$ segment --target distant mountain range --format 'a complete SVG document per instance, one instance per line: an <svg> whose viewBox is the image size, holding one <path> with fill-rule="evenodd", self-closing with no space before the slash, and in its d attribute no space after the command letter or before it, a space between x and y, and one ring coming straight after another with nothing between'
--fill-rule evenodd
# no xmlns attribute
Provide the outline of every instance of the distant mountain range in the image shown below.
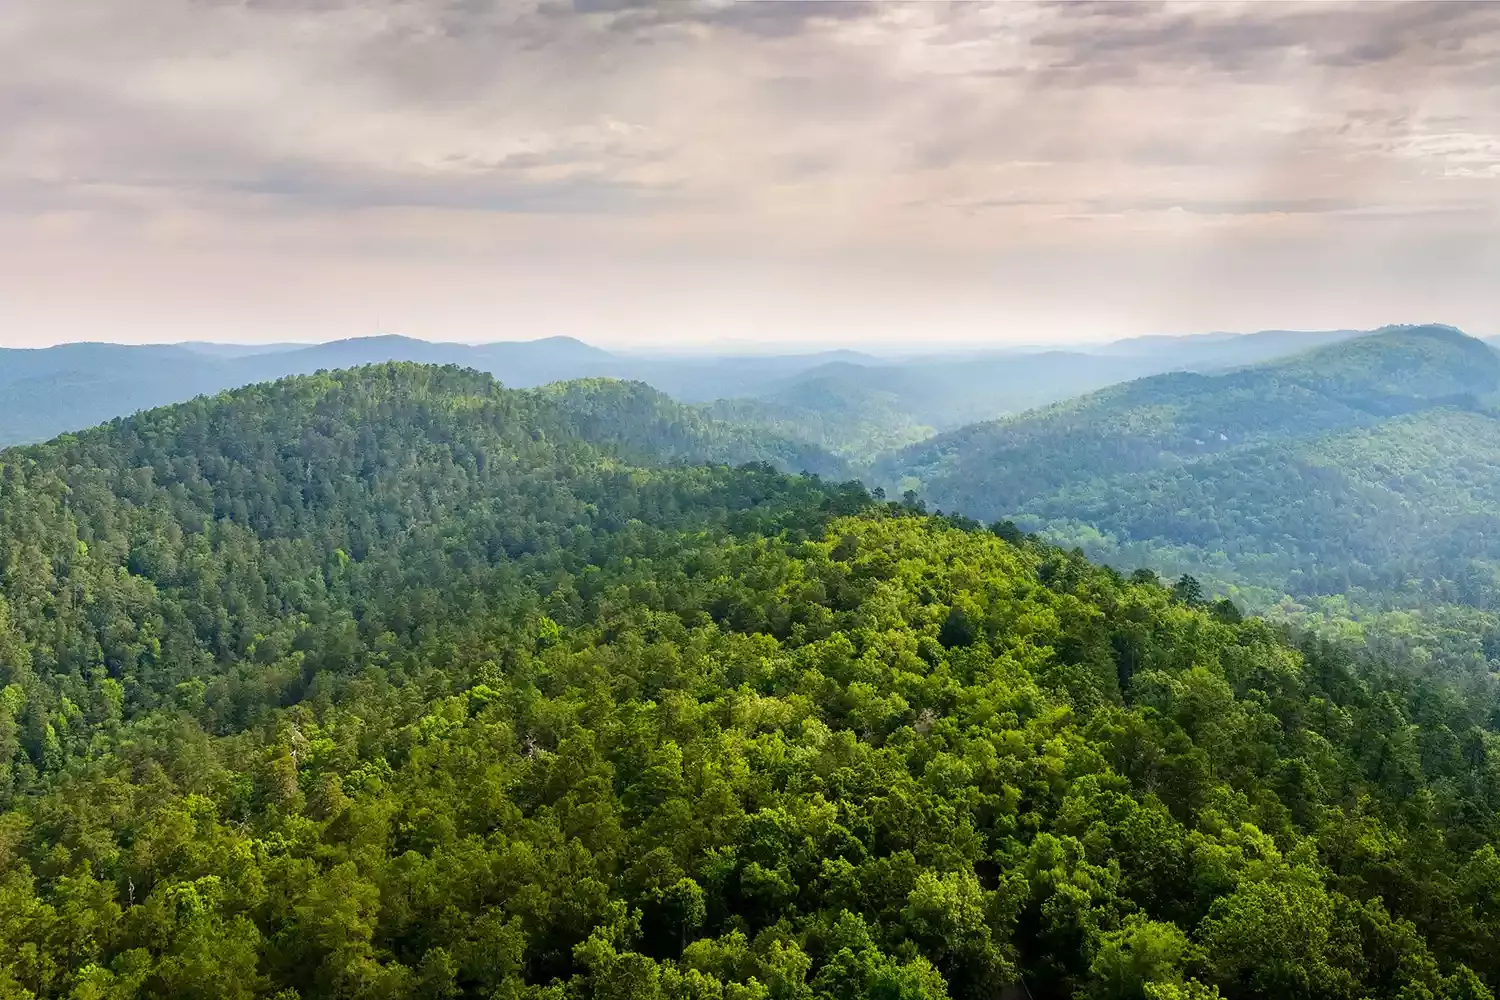
<svg viewBox="0 0 1500 1000"><path fill-rule="evenodd" d="M35 350L0 349L0 446L44 439L148 408L282 376L389 361L453 364L490 373L511 387L530 387L568 379L606 377L644 382L682 402L716 404L713 415L772 428L800 428L811 443L853 459L867 459L935 432L1049 403L1128 379L1174 370L1210 371L1258 361L1356 335L1353 331L1297 333L1277 332L1176 338L1139 338L1088 349L953 353L888 360L850 351L778 355L663 357L609 352L567 337L476 345L434 343L398 336L360 338L315 345L228 345L199 342L145 347L86 342Z"/></svg>
<svg viewBox="0 0 1500 1000"><path fill-rule="evenodd" d="M72 344L49 349L0 351L0 444L46 438L160 404L286 376L397 360L477 369L566 404L584 435L625 455L680 462L757 463L839 479L859 478L895 497L912 491L931 507L987 522L1008 520L1120 568L1187 573L1257 609L1291 601L1303 609L1341 602L1333 617L1432 607L1500 610L1500 359L1493 346L1450 327L1416 326L1379 329L1136 338L1086 349L949 353L894 359L841 351L797 355L666 357L612 353L569 338L481 345L438 344L400 337L363 338L310 346ZM1465 631L1472 636L1493 627L1500 656L1500 618Z"/></svg>
<svg viewBox="0 0 1500 1000"><path fill-rule="evenodd" d="M1262 606L1286 593L1304 599L1333 595L1377 606L1409 606L1448 601L1500 610L1500 358L1491 346L1445 326L1392 328L1294 356L1219 374L1172 373L1136 380L1009 419L973 424L882 457L871 477L895 489L916 489L934 506L984 519L1009 518L1123 568L1146 566L1197 573L1240 590Z"/></svg>

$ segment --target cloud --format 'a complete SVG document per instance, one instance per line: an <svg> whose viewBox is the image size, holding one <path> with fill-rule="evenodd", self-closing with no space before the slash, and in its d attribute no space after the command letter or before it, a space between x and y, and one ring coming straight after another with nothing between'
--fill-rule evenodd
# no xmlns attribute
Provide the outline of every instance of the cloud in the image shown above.
<svg viewBox="0 0 1500 1000"><path fill-rule="evenodd" d="M791 36L805 31L814 22L865 20L877 11L877 5L869 0L688 0L666 4L640 0L573 0L572 11L585 14L600 13L615 15L609 22L610 27L619 30L646 32L666 26L694 25L727 28L749 34L772 38Z"/></svg>
<svg viewBox="0 0 1500 1000"><path fill-rule="evenodd" d="M14 241L35 230L55 242L141 239L230 254L282 241L291 253L388 254L409 244L473 254L545 242L558 268L601 247L670 270L720 259L726 276L746 272L746 257L796 261L803 274L876 249L915 276L926 259L983 259L1035 250L1132 254L1173 267L1191 241L1283 238L1289 247L1338 246L1356 224L1368 246L1374 230L1466 249L1495 216L1500 166L1500 6L1482 3L972 3L710 0L139 0L127 5L13 0L0 6L0 225ZM1171 216L1171 226L1146 233L1142 221ZM308 266L344 267L351 258L326 256Z"/></svg>
<svg viewBox="0 0 1500 1000"><path fill-rule="evenodd" d="M1338 139L1350 98L1405 116L1409 94L1394 93L1370 67L1430 74L1433 89L1485 62L1484 41L1500 36L1500 10L1488 5L968 5L698 0L646 3L629 0L370 0L144 0L130 9L21 0L21 13L1 40L3 93L27 95L0 104L9 170L67 183L70 170L233 191L262 188L261 179L326 172L328 183L300 186L309 199L338 186L345 205L368 183L372 205L427 182L470 193L477 209L499 202L478 178L489 175L500 188L588 184L665 205L664 192L690 189L729 208L760 209L769 191L791 196L818 177L856 191L874 174L886 188L966 183L958 174L1020 162L1127 163L1149 170L1213 169L1301 141L1331 155L1411 158ZM1469 135L1491 134L1476 93L1458 92Z"/></svg>
<svg viewBox="0 0 1500 1000"><path fill-rule="evenodd" d="M1129 200L1096 199L1073 205L1065 203L1049 203L1071 215L1088 216L1119 216L1137 214L1182 213L1195 216L1226 217L1313 215L1356 212L1364 207L1364 203L1355 199L1332 197L1310 197L1287 199L1232 199L1156 198ZM1005 207L1015 202L999 201L988 203L983 207Z"/></svg>
<svg viewBox="0 0 1500 1000"><path fill-rule="evenodd" d="M1035 43L1059 54L1053 68L1078 69L1096 78L1111 74L1130 78L1164 68L1179 72L1188 69L1227 75L1284 72L1300 64L1331 67L1452 66L1456 58L1494 63L1493 41L1500 35L1500 8L1491 3L1409 3L1333 4L1313 2L1293 5L1249 3L1180 4L1153 6L1094 4L1063 8L1069 12L1058 28L1037 34Z"/></svg>

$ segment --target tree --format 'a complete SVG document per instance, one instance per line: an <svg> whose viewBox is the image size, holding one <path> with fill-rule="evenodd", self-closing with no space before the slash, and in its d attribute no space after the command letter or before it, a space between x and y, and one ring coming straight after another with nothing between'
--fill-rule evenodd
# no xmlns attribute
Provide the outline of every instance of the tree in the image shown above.
<svg viewBox="0 0 1500 1000"><path fill-rule="evenodd" d="M1187 937L1175 924L1151 920L1138 914L1128 918L1120 930L1104 932L1101 938L1090 966L1091 981L1087 992L1092 1000L1136 1000L1151 996L1150 988L1155 987L1158 994L1164 987L1183 988L1183 969L1192 958L1193 952Z"/></svg>
<svg viewBox="0 0 1500 1000"><path fill-rule="evenodd" d="M1202 586L1195 578L1190 575L1185 574L1177 580L1172 589L1173 599L1190 606L1198 606L1204 603Z"/></svg>

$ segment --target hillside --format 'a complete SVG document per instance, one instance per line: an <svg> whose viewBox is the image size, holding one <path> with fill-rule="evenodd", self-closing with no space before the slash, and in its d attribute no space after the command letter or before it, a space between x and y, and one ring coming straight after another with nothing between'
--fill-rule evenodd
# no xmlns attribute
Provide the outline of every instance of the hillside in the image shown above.
<svg viewBox="0 0 1500 1000"><path fill-rule="evenodd" d="M527 388L565 380L602 377L644 381L681 399L707 401L732 391L768 385L841 355L820 354L733 358L681 359L640 357L610 353L566 337L475 345L435 343L400 336L379 336L308 345L254 346L198 344L162 346L71 344L36 350L0 349L0 446L42 439L145 409L285 376L392 361L461 366L492 374L510 387Z"/></svg>
<svg viewBox="0 0 1500 1000"><path fill-rule="evenodd" d="M1342 329L1322 331L1299 331L1269 330L1249 334L1215 333L1174 336L1146 336L1123 339L1097 348L1095 352L1110 355L1155 355L1169 353L1183 365L1199 370L1218 370L1260 363L1308 351L1365 335L1372 331Z"/></svg>
<svg viewBox="0 0 1500 1000"><path fill-rule="evenodd" d="M1027 514L1065 534L1065 524L1084 525L1123 544L1134 543L1142 565L1175 565L1185 559L1197 560L1193 570L1221 576L1234 567L1237 580L1303 596L1342 595L1367 603L1406 607L1447 601L1500 609L1500 420L1490 414L1445 407L1345 433L1239 450L1170 470L1089 480L1028 505ZM1179 548L1172 554L1151 551L1153 546Z"/></svg>
<svg viewBox="0 0 1500 1000"><path fill-rule="evenodd" d="M720 399L707 409L716 418L756 428L762 433L794 436L858 461L922 440L937 432L912 413L907 398L897 388L883 388L854 379L825 374L805 377L757 398Z"/></svg>
<svg viewBox="0 0 1500 1000"><path fill-rule="evenodd" d="M1165 338L1147 345L1122 342L1117 357L1108 344L1093 352L956 354L885 360L847 350L792 354L677 356L609 352L568 337L482 344L433 343L402 336L364 337L313 345L232 345L197 343L163 346L72 344L37 350L0 349L0 446L38 440L155 406L284 376L391 361L457 365L490 373L509 386L521 388L574 379L602 377L645 382L677 400L703 404L729 399L713 415L747 420L782 436L800 424L808 430L792 436L858 461L939 430L1048 403L1126 379L1177 368L1211 369L1229 359L1294 351L1293 343L1314 343L1327 335L1305 334L1218 336L1200 344L1197 338Z"/></svg>
<svg viewBox="0 0 1500 1000"><path fill-rule="evenodd" d="M988 519L1004 516L1084 547L1097 557L1199 573L1219 581L1262 588L1262 598L1355 593L1379 606L1450 600L1500 610L1500 593L1491 577L1500 567L1486 540L1500 520L1494 465L1500 422L1486 406L1500 384L1500 357L1486 345L1447 327L1396 328L1280 361L1214 376L1175 374L1139 380L1008 421L975 425L907 449L880 470L888 482L920 486L931 504Z"/></svg>
<svg viewBox="0 0 1500 1000"><path fill-rule="evenodd" d="M789 434L782 435L707 416L699 409L679 404L644 383L601 379L586 379L555 383L535 390L543 398L557 402L567 411L574 432L591 443L607 446L640 463L667 462L719 463L733 465L764 463L788 472L805 472L837 479L851 479L849 464L820 447Z"/></svg>
<svg viewBox="0 0 1500 1000"><path fill-rule="evenodd" d="M622 385L520 393L460 369L385 365L254 386L0 454L0 994L8 997L341 998L988 1000L1018 985L1035 998L1493 1000L1500 809L1500 700L1488 674L1463 679L1465 698L1413 664L1363 662L1141 578L1131 580L1035 541L1010 542L970 525L876 502L860 488L747 468L629 465L614 445L585 439Z"/></svg>
<svg viewBox="0 0 1500 1000"><path fill-rule="evenodd" d="M715 414L784 432L800 427L805 438L857 462L872 460L882 453L912 444L940 431L1032 409L1137 378L1172 371L1210 372L1293 354L1354 337L1355 331L1296 333L1274 331L1262 333L1140 338L1074 350L1018 351L921 356L883 363L831 362L802 371L781 382L716 403Z"/></svg>

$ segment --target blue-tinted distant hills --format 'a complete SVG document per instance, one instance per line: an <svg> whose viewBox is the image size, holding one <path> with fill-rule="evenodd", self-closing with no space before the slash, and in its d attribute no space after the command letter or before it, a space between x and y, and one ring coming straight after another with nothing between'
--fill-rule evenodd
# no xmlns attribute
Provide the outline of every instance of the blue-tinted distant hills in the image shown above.
<svg viewBox="0 0 1500 1000"><path fill-rule="evenodd" d="M1394 607L1432 600L1500 609L1500 359L1493 346L1447 326L1147 338L1067 350L974 350L891 358L846 351L775 355L653 355L608 351L568 337L472 345L383 336L308 345L119 345L86 342L39 350L0 350L0 445L39 440L167 403L285 376L392 361L462 366L488 373L515 389L547 386L588 415L590 433L627 451L643 442L678 461L764 461L786 470L862 479L896 494L913 489L932 506L988 521L1011 519L1122 567L1146 566L1197 573L1216 587L1241 587L1251 603L1341 595L1358 604Z"/></svg>
<svg viewBox="0 0 1500 1000"><path fill-rule="evenodd" d="M362 337L319 344L230 345L203 342L140 346L82 342L41 349L0 349L0 445L40 440L143 409L281 376L388 361L454 364L490 373L508 386L523 388L571 379L603 377L644 382L679 401L714 405L716 415L757 425L799 431L815 444L853 458L866 458L936 432L1050 403L1126 380L1171 370L1211 370L1258 361L1351 335L1338 331L1325 333L1272 333L1174 338L1143 338L1095 347L1051 351L1021 350L967 351L892 359L846 350L792 354L653 355L607 351L569 337L483 344L436 343L403 336Z"/></svg>
<svg viewBox="0 0 1500 1000"><path fill-rule="evenodd" d="M1299 599L1340 599L1354 606L1389 608L1448 602L1500 610L1500 355L1489 345L1448 326L1394 327L1276 360L1216 373L1172 372L1126 382L1014 417L977 423L934 436L881 457L869 478L897 490L916 489L931 505L984 520L1009 519L1127 570L1143 566L1202 575L1220 586L1244 588L1261 606L1289 594Z"/></svg>

